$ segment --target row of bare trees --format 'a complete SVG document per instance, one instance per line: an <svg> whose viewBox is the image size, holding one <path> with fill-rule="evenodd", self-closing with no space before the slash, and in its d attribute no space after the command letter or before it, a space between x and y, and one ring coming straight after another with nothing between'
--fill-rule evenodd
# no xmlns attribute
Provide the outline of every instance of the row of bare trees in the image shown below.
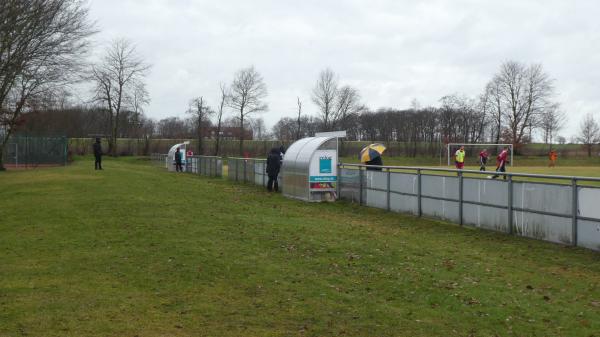
<svg viewBox="0 0 600 337"><path fill-rule="evenodd" d="M517 146L531 141L534 133L540 133L547 144L554 143L558 131L565 125L565 115L559 104L554 101L554 90L553 81L539 64L528 65L512 61L502 63L499 70L485 87L482 94L474 98L453 94L442 97L439 101L439 106L422 108L414 100L411 109L402 110L391 108L383 108L373 112L360 102L360 95L357 89L347 85L341 87L337 75L330 69L325 69L320 73L312 93L312 100L317 107L317 115L313 118L302 117L299 103L298 117L295 124L292 118L283 118L274 126L273 133L281 139L299 138L306 135L308 131L342 129L347 130L349 138L357 140L365 139L389 141L393 140L407 142L457 142L474 143L478 142L511 143Z"/></svg>
<svg viewBox="0 0 600 337"><path fill-rule="evenodd" d="M87 10L79 0L38 0L34 1L6 0L0 3L0 166L7 140L17 128L60 132L72 137L96 134L109 135L109 152L116 155L116 140L120 137L150 138L155 137L197 137L200 153L204 153L203 145L204 133L212 124L216 126L216 154L219 150L222 127L235 126L241 130L252 129L256 138L266 138L265 122L256 114L269 109L265 101L267 90L264 80L254 67L244 68L235 73L231 84L220 84L220 94L213 108L203 95L193 98L188 108L191 119L168 118L158 121L146 118L143 108L151 101L144 81L150 67L138 54L133 43L124 39L114 40L95 64L84 68L84 57L89 48L89 38L95 32L87 17ZM364 140L401 141L412 144L416 155L417 143L470 142L509 142L517 145L530 142L534 134L541 134L546 143L553 143L565 121L565 115L555 98L553 81L540 65L509 61L503 63L478 97L467 97L455 94L442 97L436 107L422 107L414 100L410 109L383 108L373 111L362 104L359 89L341 82L337 74L328 68L319 73L310 98L317 108L314 115L308 115L301 99L296 97L297 113L295 117L282 118L273 127L271 137L287 141L309 136L318 131L347 130L349 139ZM93 94L88 107L67 107L69 83L84 80L93 83ZM582 124L578 141L588 144L598 143L598 125L590 114ZM242 130L239 134L239 153L243 154L245 134Z"/></svg>
<svg viewBox="0 0 600 337"><path fill-rule="evenodd" d="M109 134L109 153L116 154L116 139L124 133L132 133L131 129L147 134L152 122L143 116L143 107L149 103L149 94L145 87L144 79L149 67L138 55L133 44L125 39L114 40L107 49L99 62L90 65L86 58L90 45L90 37L96 32L88 17L88 9L82 0L37 0L33 1L5 0L0 2L0 170L4 169L2 159L9 138L19 130L47 129L47 133L80 133L84 130L94 129L98 133ZM82 107L64 106L68 101L70 84L84 81L93 82L93 107ZM69 125L74 128L67 131Z"/></svg>
<svg viewBox="0 0 600 337"><path fill-rule="evenodd" d="M138 124L142 121L143 107L149 103L150 98L145 86L144 79L150 67L137 53L134 45L126 39L115 39L109 46L100 62L93 64L87 78L94 84L93 101L97 102L100 106L105 108L109 118L110 131L109 144L109 153L116 156L116 140L122 127L121 116L124 111L131 112L133 116L129 123Z"/></svg>
<svg viewBox="0 0 600 337"><path fill-rule="evenodd" d="M267 89L262 76L258 71L252 66L237 71L232 82L229 86L222 83L220 85L220 94L216 111L209 106L203 96L195 97L190 102L190 107L188 111L192 115L196 125L196 135L198 142L198 149L199 153L204 153L203 144L202 140L206 137L203 133L212 116L216 115L216 142L215 155L219 154L219 144L222 137L223 118L225 110L229 108L232 112L235 125L242 131L239 134L239 154L244 155L244 149L245 131L249 123L255 124L251 126L260 133L264 128L264 122L260 119L251 119L255 114L261 112L268 110L268 106L264 101L267 95Z"/></svg>

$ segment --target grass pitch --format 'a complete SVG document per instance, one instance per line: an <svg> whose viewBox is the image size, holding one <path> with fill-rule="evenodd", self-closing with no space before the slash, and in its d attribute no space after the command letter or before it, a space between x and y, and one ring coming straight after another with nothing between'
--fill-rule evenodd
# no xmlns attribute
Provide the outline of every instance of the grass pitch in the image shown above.
<svg viewBox="0 0 600 337"><path fill-rule="evenodd" d="M227 181L183 174L171 174L140 159L105 160L105 171L94 171L92 160L78 161L70 167L0 173L0 336L412 336L600 336L600 253L478 230L343 203L309 204L286 199L253 186L236 185Z"/></svg>

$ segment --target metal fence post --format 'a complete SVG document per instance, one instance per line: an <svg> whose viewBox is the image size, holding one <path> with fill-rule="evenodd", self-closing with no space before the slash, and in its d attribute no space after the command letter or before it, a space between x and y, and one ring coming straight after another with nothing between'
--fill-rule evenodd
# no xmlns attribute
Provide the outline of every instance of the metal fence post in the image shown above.
<svg viewBox="0 0 600 337"><path fill-rule="evenodd" d="M508 230L508 234L513 234L513 182L512 175L508 175L508 179L507 184L508 188L507 203L507 207L508 215L507 213Z"/></svg>
<svg viewBox="0 0 600 337"><path fill-rule="evenodd" d="M362 205L363 203L363 172L362 167L359 167L359 205Z"/></svg>
<svg viewBox="0 0 600 337"><path fill-rule="evenodd" d="M233 161L235 164L235 172L236 182L240 181L239 180L238 175L239 177L239 167L238 162L235 158ZM230 167L231 169L231 165L229 165Z"/></svg>
<svg viewBox="0 0 600 337"><path fill-rule="evenodd" d="M266 170L266 164L263 164L262 169L263 167L262 173L261 171L262 177L262 186L264 187L266 186L265 182Z"/></svg>
<svg viewBox="0 0 600 337"><path fill-rule="evenodd" d="M422 182L421 184L422 179L421 170L417 168L417 214L420 218L422 215Z"/></svg>
<svg viewBox="0 0 600 337"><path fill-rule="evenodd" d="M459 171L458 173L459 191L459 223L461 227L463 224L463 173Z"/></svg>
<svg viewBox="0 0 600 337"><path fill-rule="evenodd" d="M387 211L390 211L391 209L390 201L391 179L391 175L390 168L387 168Z"/></svg>
<svg viewBox="0 0 600 337"><path fill-rule="evenodd" d="M244 162L243 169L243 182L246 183L247 179L247 164L248 160L246 159L244 159L243 164Z"/></svg>
<svg viewBox="0 0 600 337"><path fill-rule="evenodd" d="M577 179L573 177L571 187L572 185L572 245L577 247L578 241L578 223L577 219L578 215L578 194Z"/></svg>
<svg viewBox="0 0 600 337"><path fill-rule="evenodd" d="M336 199L341 199L341 184L342 180L341 171L342 169L341 164L338 164L337 168L337 172L336 191Z"/></svg>

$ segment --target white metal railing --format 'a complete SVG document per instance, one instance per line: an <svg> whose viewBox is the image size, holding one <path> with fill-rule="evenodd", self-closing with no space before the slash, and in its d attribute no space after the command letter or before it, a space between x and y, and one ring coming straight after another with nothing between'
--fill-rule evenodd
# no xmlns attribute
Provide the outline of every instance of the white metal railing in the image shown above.
<svg viewBox="0 0 600 337"><path fill-rule="evenodd" d="M185 172L214 177L222 177L223 171L223 160L221 157L213 156L191 156L186 158L185 166ZM167 154L159 154L155 153L151 155L151 160L156 163L168 169L169 165L173 165L169 159Z"/></svg>
<svg viewBox="0 0 600 337"><path fill-rule="evenodd" d="M370 206L392 210L410 212L418 216L422 215L442 218L456 222L461 225L466 224L549 241L558 242L600 250L600 213L594 205L600 198L600 188L584 184L586 182L599 183L600 178L516 173L499 173L498 181L484 177L497 172L401 166L372 166L356 164L340 164L338 170L338 196ZM553 182L524 181L517 178L531 178L548 180ZM382 171L371 171L377 169Z"/></svg>

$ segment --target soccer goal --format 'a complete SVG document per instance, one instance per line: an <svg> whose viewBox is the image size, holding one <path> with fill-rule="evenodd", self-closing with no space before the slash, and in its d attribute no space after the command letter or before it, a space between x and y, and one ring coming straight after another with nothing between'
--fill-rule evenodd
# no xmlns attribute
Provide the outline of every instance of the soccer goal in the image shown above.
<svg viewBox="0 0 600 337"><path fill-rule="evenodd" d="M448 166L450 166L453 161L455 151L457 151L463 145L465 149L470 148L475 148L480 150L487 149L491 160L500 153L505 146L509 147L510 155L510 166L513 166L513 159L514 153L512 144L487 144L451 143L447 143L447 152ZM470 155L478 160L478 152Z"/></svg>

